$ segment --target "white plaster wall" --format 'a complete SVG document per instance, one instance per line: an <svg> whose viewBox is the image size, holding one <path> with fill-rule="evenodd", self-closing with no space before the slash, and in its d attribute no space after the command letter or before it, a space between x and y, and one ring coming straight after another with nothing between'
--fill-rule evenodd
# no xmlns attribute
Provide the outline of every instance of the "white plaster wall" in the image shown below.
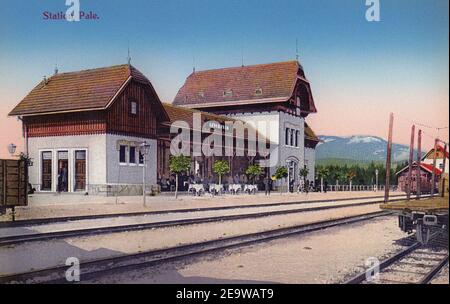
<svg viewBox="0 0 450 304"><path fill-rule="evenodd" d="M119 152L117 149L117 142L121 140L140 142L144 142L145 141L150 144L150 151L147 157L146 185L157 185L157 140L135 137L107 134L106 137L106 153L107 163L106 182L109 184L135 184L142 185L143 178L142 171L142 165L123 165L119 164ZM128 152L127 157L128 159Z"/></svg>
<svg viewBox="0 0 450 304"><path fill-rule="evenodd" d="M298 167L301 168L304 166L304 118L298 117L285 113L280 113L280 126L279 131L280 143L279 147L280 161L280 165L286 165L286 160L294 159L298 161ZM287 146L285 143L285 130L287 127L292 129L299 130L299 142L298 147Z"/></svg>
<svg viewBox="0 0 450 304"><path fill-rule="evenodd" d="M87 171L86 184L106 184L106 134L99 135L62 136L29 138L29 154L34 164L30 167L29 172L30 183L39 191L41 183L41 151L52 151L53 155L52 171L53 175L52 187L52 191L56 191L57 177L57 150L68 150L69 154L69 189L73 189L74 156L73 154L74 150L87 149Z"/></svg>
<svg viewBox="0 0 450 304"><path fill-rule="evenodd" d="M280 121L278 112L260 112L256 113L247 113L231 114L227 116L244 121L244 122L251 123L257 128L258 132L270 140L273 144L278 145L280 140L278 129L279 129L279 123ZM264 125L258 124L260 122L264 122L270 127L266 129Z"/></svg>
<svg viewBox="0 0 450 304"><path fill-rule="evenodd" d="M259 112L255 113L248 113L230 114L229 116L250 123L254 123L257 127L259 132L268 138L271 142L278 150L278 161L271 169L271 174L275 173L276 166L286 166L286 160L296 160L298 164L298 168L302 168L304 165L304 118L298 117L282 112ZM287 126L300 131L299 142L299 146L297 147L285 146L285 129ZM258 128L258 122L264 121L271 126L269 130L260 127Z"/></svg>

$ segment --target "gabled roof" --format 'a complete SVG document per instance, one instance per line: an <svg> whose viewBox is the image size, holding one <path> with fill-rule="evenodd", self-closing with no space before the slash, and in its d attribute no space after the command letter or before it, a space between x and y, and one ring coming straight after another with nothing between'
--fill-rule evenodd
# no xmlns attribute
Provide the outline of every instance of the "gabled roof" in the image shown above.
<svg viewBox="0 0 450 304"><path fill-rule="evenodd" d="M305 122L305 139L318 142L322 141L317 137L317 136L310 126Z"/></svg>
<svg viewBox="0 0 450 304"><path fill-rule="evenodd" d="M168 103L162 103L169 117L169 121L165 124L172 124L179 121L187 122L192 129L193 125L193 113L197 113L201 114L202 118L202 124L205 121L216 121L220 123L224 123L226 121L236 121L235 119L225 116L218 115L191 109L181 107Z"/></svg>
<svg viewBox="0 0 450 304"><path fill-rule="evenodd" d="M430 154L434 153L434 146L430 151L423 156L422 160L426 159L426 158L431 155ZM438 144L437 146L437 150L438 152L442 152L444 151L444 147L442 145ZM446 149L445 151L445 154L446 158L449 158L449 153Z"/></svg>
<svg viewBox="0 0 450 304"><path fill-rule="evenodd" d="M433 168L436 175L438 175L438 176L442 174L442 170L441 170L437 168L433 167L434 166L429 164L423 163L421 161L420 165L421 169L422 169L428 172L429 173L433 173ZM397 175L405 171L410 167L408 166L405 167L396 173ZM413 167L417 167L417 162L413 162Z"/></svg>
<svg viewBox="0 0 450 304"><path fill-rule="evenodd" d="M283 62L237 67L200 71L194 72L188 76L185 83L179 91L172 104L194 108L198 108L216 106L231 106L243 104L249 104L279 102L287 102L292 96L298 80L302 79L305 83L309 83L304 77L303 70L300 64L296 61Z"/></svg>
<svg viewBox="0 0 450 304"><path fill-rule="evenodd" d="M9 114L11 116L19 116L51 114L56 113L81 111L98 110L106 109L114 100L124 88L131 80L144 84L151 90L159 103L161 104L158 96L149 80L139 71L131 65L126 64L108 67L92 69L74 72L55 74L48 79L40 82ZM167 114L162 113L164 117Z"/></svg>

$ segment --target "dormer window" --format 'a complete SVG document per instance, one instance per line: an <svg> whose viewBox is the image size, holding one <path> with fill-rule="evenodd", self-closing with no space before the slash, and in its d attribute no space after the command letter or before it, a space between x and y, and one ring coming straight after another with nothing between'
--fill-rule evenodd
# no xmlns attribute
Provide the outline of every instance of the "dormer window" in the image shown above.
<svg viewBox="0 0 450 304"><path fill-rule="evenodd" d="M138 113L138 104L136 100L130 100L130 114L133 115L137 115Z"/></svg>
<svg viewBox="0 0 450 304"><path fill-rule="evenodd" d="M257 88L255 91L255 95L262 95L262 89L261 88Z"/></svg>
<svg viewBox="0 0 450 304"><path fill-rule="evenodd" d="M233 93L233 92L230 88L229 90L225 90L223 93L223 97L232 97Z"/></svg>

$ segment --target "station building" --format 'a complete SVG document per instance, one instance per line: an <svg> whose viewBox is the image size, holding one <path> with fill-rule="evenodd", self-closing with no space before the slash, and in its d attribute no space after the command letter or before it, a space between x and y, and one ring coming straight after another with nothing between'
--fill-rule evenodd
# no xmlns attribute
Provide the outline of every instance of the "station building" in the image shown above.
<svg viewBox="0 0 450 304"><path fill-rule="evenodd" d="M43 79L8 115L17 117L22 121L25 144L25 152L34 162L29 171L30 184L40 192L74 192L111 195L134 195L142 193L143 172L145 174L147 187L158 187L163 179L170 178L169 162L171 141L183 127L194 131L193 117L199 117L202 124L210 123L212 131L219 125L226 134L226 121L275 120L277 128L270 130L255 130L257 140L263 139L279 150L279 165L289 164L292 178L297 179L299 166L307 166L310 170L310 180L314 177L314 150L319 140L305 121L308 114L316 112L309 85L298 62L282 63L217 70L214 74L228 77L227 83L214 80L200 83L191 81L211 74L207 71L193 73L189 77L172 104L162 103L151 83L141 72L129 64L65 73L56 73L51 77ZM232 133L233 143L240 139L244 140L244 156L235 157L231 156L216 157L192 156L191 174L200 173L202 177L213 178L212 165L218 158L230 161L231 176L244 173L247 166L263 158L257 153L249 153L251 139L246 132L241 139L237 133ZM151 145L146 162L140 147L144 143ZM66 171L67 180L61 189L59 177L62 168ZM202 140L211 134L208 130L200 135ZM267 174L273 173L276 168L268 168Z"/></svg>
<svg viewBox="0 0 450 304"><path fill-rule="evenodd" d="M308 179L313 182L315 178L315 149L319 141L317 137L307 124L306 119L309 115L317 112L309 82L305 75L303 68L298 61L283 62L200 71L195 71L189 75L173 101L174 105L186 108L200 110L241 120L250 123L266 122L271 128L257 128L260 133L275 145L278 155L276 165L271 167L271 175L275 172L277 166L288 166L291 176L298 183L300 168L306 167L309 172Z"/></svg>

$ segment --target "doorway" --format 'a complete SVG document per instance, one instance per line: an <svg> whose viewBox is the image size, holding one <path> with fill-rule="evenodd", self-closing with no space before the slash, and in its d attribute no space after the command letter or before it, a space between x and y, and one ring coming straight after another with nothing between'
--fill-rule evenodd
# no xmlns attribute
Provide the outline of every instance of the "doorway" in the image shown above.
<svg viewBox="0 0 450 304"><path fill-rule="evenodd" d="M86 189L86 151L82 150L78 150L76 151L75 152L75 191L85 191Z"/></svg>
<svg viewBox="0 0 450 304"><path fill-rule="evenodd" d="M52 189L52 152L48 151L44 152L42 152L41 157L41 165L42 163L41 172L41 190L44 191L51 191Z"/></svg>
<svg viewBox="0 0 450 304"><path fill-rule="evenodd" d="M57 183L58 181L57 188L58 192L68 192L68 185L69 179L68 181L69 173L68 151L58 151L58 178Z"/></svg>

